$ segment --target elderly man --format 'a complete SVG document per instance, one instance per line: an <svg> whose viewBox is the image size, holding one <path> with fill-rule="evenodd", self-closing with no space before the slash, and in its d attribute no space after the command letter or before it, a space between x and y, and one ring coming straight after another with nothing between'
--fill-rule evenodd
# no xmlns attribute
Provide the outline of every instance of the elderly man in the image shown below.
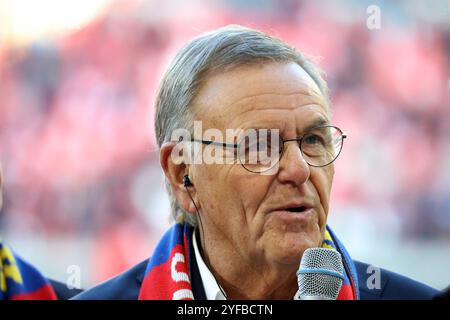
<svg viewBox="0 0 450 320"><path fill-rule="evenodd" d="M342 130L332 124L328 89L317 68L300 53L281 41L258 31L238 26L229 26L200 36L189 43L176 56L162 79L156 102L156 134L160 148L160 163L165 175L176 223L161 239L150 259L111 280L89 290L76 298L83 299L294 299L298 290L296 271L305 249L320 247L339 252L344 266L343 281L337 299L430 299L437 291L422 284L381 269L379 287L367 288L367 264L353 261L327 224L335 161L341 151L345 135Z"/></svg>

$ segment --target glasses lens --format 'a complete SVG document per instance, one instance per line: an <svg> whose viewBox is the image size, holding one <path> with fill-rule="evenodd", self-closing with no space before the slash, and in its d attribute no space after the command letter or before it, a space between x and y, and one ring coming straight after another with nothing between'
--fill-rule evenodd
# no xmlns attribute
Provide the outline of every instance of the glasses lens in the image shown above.
<svg viewBox="0 0 450 320"><path fill-rule="evenodd" d="M239 161L246 170L256 173L264 172L274 167L279 160L280 150L282 145L280 141L279 130L261 129L248 129L238 143L238 153Z"/></svg>
<svg viewBox="0 0 450 320"><path fill-rule="evenodd" d="M343 136L342 132L339 128L331 126L325 126L312 129L312 130L305 134L301 141L301 148L303 156L309 165L317 167L325 166L333 162L339 154L342 148Z"/></svg>

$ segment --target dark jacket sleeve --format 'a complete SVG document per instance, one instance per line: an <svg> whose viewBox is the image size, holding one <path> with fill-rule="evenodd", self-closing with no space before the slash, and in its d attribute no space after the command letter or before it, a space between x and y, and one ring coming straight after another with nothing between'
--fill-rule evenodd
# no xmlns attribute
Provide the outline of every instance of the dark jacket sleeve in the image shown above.
<svg viewBox="0 0 450 320"><path fill-rule="evenodd" d="M379 273L380 279L378 287L374 287L370 277L374 275L370 270L368 264L355 261L358 277L361 300L430 300L438 294L438 291L424 284L387 270L381 269Z"/></svg>
<svg viewBox="0 0 450 320"><path fill-rule="evenodd" d="M72 298L74 300L137 300L148 260L146 260L117 276L87 290L79 294Z"/></svg>

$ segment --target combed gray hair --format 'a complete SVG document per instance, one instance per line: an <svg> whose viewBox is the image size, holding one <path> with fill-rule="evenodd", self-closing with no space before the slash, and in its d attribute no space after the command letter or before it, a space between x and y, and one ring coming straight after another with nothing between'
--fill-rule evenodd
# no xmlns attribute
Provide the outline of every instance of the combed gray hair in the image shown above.
<svg viewBox="0 0 450 320"><path fill-rule="evenodd" d="M299 51L278 39L256 30L236 25L230 25L201 35L195 38L181 49L174 58L163 76L157 93L155 109L156 109L155 124L156 136L159 147L164 143L170 141L172 133L175 129L183 128L192 131L194 118L191 106L200 89L202 82L207 81L207 77L215 72L228 70L244 65L252 65L270 62L277 62L281 63L294 62L303 68L316 83L329 107L329 96L327 84L323 79L321 71ZM179 205L176 198L172 195L170 185L166 178L166 184L171 204L172 217L178 222L187 222L196 227L197 221L195 215L185 211Z"/></svg>

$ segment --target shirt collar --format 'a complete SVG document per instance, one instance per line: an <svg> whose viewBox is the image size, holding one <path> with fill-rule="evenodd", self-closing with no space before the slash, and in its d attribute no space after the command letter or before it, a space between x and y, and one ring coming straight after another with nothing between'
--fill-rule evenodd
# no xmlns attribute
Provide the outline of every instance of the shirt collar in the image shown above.
<svg viewBox="0 0 450 320"><path fill-rule="evenodd" d="M218 283L211 272L206 265L199 251L196 238L197 238L197 232L194 231L193 238L193 244L195 255L203 285L205 293L207 300L226 300L226 299L219 287Z"/></svg>

